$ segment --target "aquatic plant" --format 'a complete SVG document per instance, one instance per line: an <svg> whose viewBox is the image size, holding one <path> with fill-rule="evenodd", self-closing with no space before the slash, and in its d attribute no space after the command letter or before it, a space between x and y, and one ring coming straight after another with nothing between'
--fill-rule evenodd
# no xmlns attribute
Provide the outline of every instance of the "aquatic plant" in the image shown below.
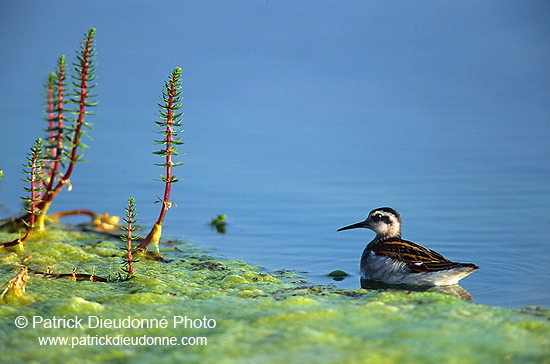
<svg viewBox="0 0 550 364"><path fill-rule="evenodd" d="M83 153L88 147L82 143L82 138L86 133L86 129L91 130L92 128L91 124L85 121L85 116L92 114L87 108L96 106L98 102L89 100L98 95L91 95L91 90L98 84L90 84L95 78L95 42L94 38L95 32L95 28L91 28L86 37L79 53L77 53L77 62L73 64L75 66L73 76L74 93L70 99L71 102L77 106L77 110L72 111L77 115L72 127L72 137L70 145L71 149L69 159L69 164L65 173L61 178L60 184L67 184L76 163L82 160L82 154L77 154L80 149Z"/></svg>
<svg viewBox="0 0 550 364"><path fill-rule="evenodd" d="M85 37L76 56L72 77L73 91L69 99L70 104L75 105L75 109L70 111L76 116L69 129L65 129L63 124L64 118L64 103L63 87L65 63L64 57L60 57L56 74L57 84L57 100L55 104L57 113L55 120L58 124L50 129L50 156L53 166L50 171L50 179L43 203L42 209L45 216L53 200L65 185L69 185L70 190L70 178L76 164L83 160L83 153L88 147L82 142L83 136L87 136L87 130L92 130L92 124L85 120L85 116L93 114L86 109L96 106L97 102L91 100L98 95L92 95L91 90L98 84L91 84L95 79L95 59L96 55L94 38L96 29L92 27ZM56 185L53 180L59 174L58 167L63 162L65 153L68 165L64 174L60 174ZM70 135L67 145L63 142L64 134Z"/></svg>
<svg viewBox="0 0 550 364"><path fill-rule="evenodd" d="M28 156L28 162L25 166L30 169L23 171L29 176L22 181L29 183L30 187L26 187L23 189L31 195L22 198L26 203L24 209L30 216L30 221L28 224L28 230L24 237L19 240L19 243L24 242L32 233L35 228L40 227L35 225L38 216L42 213L40 206L43 200L44 184L44 161L42 139L38 138L32 148Z"/></svg>
<svg viewBox="0 0 550 364"><path fill-rule="evenodd" d="M158 254L158 244L160 240L162 232L162 226L167 210L175 204L170 201L171 184L179 181L173 173L173 167L183 164L183 162L174 162L171 157L182 154L177 152L177 146L183 144L178 136L178 129L181 125L181 118L183 114L177 112L181 107L181 81L182 69L176 66L165 83L165 88L162 94L162 99L163 103L158 105L160 109L159 117L161 121L154 122L161 127L161 131L157 132L163 136L162 140L156 140L156 145L163 145L165 148L152 153L165 157L165 163L155 165L166 168L166 175L161 175L161 181L165 183L165 188L163 198L156 201L162 203L159 216L148 235L139 245L140 251L145 251L150 242L154 244Z"/></svg>
<svg viewBox="0 0 550 364"><path fill-rule="evenodd" d="M226 223L227 216L224 214L220 214L213 218L212 218L209 224L211 228L216 230L217 232L221 234L225 234L227 230L226 229L227 221Z"/></svg>
<svg viewBox="0 0 550 364"><path fill-rule="evenodd" d="M91 90L97 85L92 83L95 79L95 28L91 28L85 36L82 44L77 52L72 75L72 91L67 102L65 95L65 86L66 70L65 57L61 56L58 61L56 71L49 74L46 84L46 120L48 124L45 148L45 152L42 157L44 181L40 201L36 206L34 213L28 212L21 217L13 219L4 225L12 224L17 227L23 225L32 225L37 229L43 229L45 222L45 218L54 198L67 184L71 190L70 179L76 163L83 160L83 152L88 148L82 141L83 137L87 135L87 131L92 129L92 125L84 119L86 115L91 115L89 108L96 106L97 102L91 100L98 95L92 95ZM68 127L64 125L66 120L65 111L69 111L74 115L74 119ZM75 106L71 111L65 109L66 102ZM60 166L68 166L63 174L59 170Z"/></svg>
<svg viewBox="0 0 550 364"><path fill-rule="evenodd" d="M46 271L42 271L27 267L29 272L31 272L36 275L41 275L45 278L50 280L70 277L73 280L87 280L91 281L108 282L112 280L106 278L95 275L95 270L91 274L81 273L76 273L77 268L75 266L71 272L72 273L58 273L52 272L49 266Z"/></svg>
<svg viewBox="0 0 550 364"><path fill-rule="evenodd" d="M115 230L119 228L118 224L121 219L117 216L111 216L107 213L99 214L93 211L86 209L76 209L70 210L57 212L49 214L48 217L52 220L57 221L62 217L78 215L88 215L91 219L91 225L96 231L101 232L106 232Z"/></svg>
<svg viewBox="0 0 550 364"><path fill-rule="evenodd" d="M126 247L122 249L125 251L125 257L122 262L122 269L127 275L127 279L128 279L134 276L134 263L138 261L138 259L133 257L133 249L132 242L138 238L138 237L132 234L139 228L136 225L138 221L136 218L137 214L135 211L135 201L133 197L130 197L127 204L126 211L126 216L123 220L127 225L120 228L125 231L126 231L126 235L121 236L121 239L126 242Z"/></svg>
<svg viewBox="0 0 550 364"><path fill-rule="evenodd" d="M46 158L50 161L49 168L49 180L47 184L47 190L52 191L57 177L59 173L59 167L64 161L64 152L66 155L66 150L64 147L64 122L65 98L64 94L65 70L65 56L61 56L58 61L56 72L50 73L46 89L47 98L46 119L48 126L46 130L48 134L48 143L46 146Z"/></svg>
<svg viewBox="0 0 550 364"><path fill-rule="evenodd" d="M30 195L21 198L26 202L23 208L29 216L29 222L24 221L27 226L27 230L24 236L16 239L10 242L0 244L0 247L14 246L25 242L32 234L36 227L37 216L42 212L40 207L43 200L44 183L44 161L42 139L38 138L35 142L28 154L27 162L24 166L24 168L29 168L23 170L24 174L28 176L22 181L29 183L29 187L24 187L24 191L29 193Z"/></svg>
<svg viewBox="0 0 550 364"><path fill-rule="evenodd" d="M105 231L121 228L127 233L121 237L126 242L125 255L122 264L122 271L128 274L127 279L134 275L134 263L138 261L133 254L135 250L145 251L150 242L157 247L161 236L162 226L167 210L175 204L170 201L171 184L180 181L173 173L173 167L184 163L174 161L173 157L178 155L177 146L183 144L178 136L178 131L183 113L177 112L181 107L181 68L177 67L170 74L163 90L159 116L161 120L155 122L162 129L156 132L163 136L155 141L156 145L162 145L162 149L152 152L164 158L164 162L156 165L166 168L160 179L165 185L163 198L158 198L161 203L160 215L145 239L135 249L132 243L136 238L135 200L131 198L126 209L125 226L120 227L118 217L105 214L101 215L86 209L78 209L58 212L46 215L56 195L66 186L71 190L70 178L77 163L83 160L83 154L88 147L83 143L83 139L92 128L86 117L91 114L89 109L97 104L91 92L95 85L95 28L91 28L85 37L77 53L72 74L72 82L67 84L66 57L62 56L58 59L55 71L49 74L45 83L45 106L46 136L42 139L38 139L31 150L25 172L28 177L24 180L31 185L24 189L31 194L25 198L26 203L23 216L9 219L1 226L7 230L19 231L25 228L24 236L9 242L0 243L0 248L20 244L29 238L34 231L45 227L46 216L50 222L65 216L81 214L91 216L94 230ZM52 273L48 268L46 272L29 268L34 274L50 278L70 277L104 281L110 280L91 274L76 273L76 268L70 273ZM68 117L68 113L72 113L74 117ZM66 105L73 105L72 110Z"/></svg>

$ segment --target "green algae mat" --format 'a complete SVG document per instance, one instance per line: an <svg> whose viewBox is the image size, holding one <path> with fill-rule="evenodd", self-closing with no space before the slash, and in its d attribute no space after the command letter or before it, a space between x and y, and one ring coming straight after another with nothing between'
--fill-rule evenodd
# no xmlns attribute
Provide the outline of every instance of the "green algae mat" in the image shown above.
<svg viewBox="0 0 550 364"><path fill-rule="evenodd" d="M311 286L290 271L266 272L260 267L211 255L185 242L176 242L160 245L165 261L143 259L135 264L136 276L129 280L121 280L119 275L123 244L118 238L88 233L52 230L45 236L33 236L37 241L26 242L24 246L0 250L0 268L5 289L17 279L26 282L18 289L6 289L0 304L0 361L12 363L152 363L202 363L206 362L231 363L550 363L550 317L548 309L539 307L514 310L473 304L442 293L358 289L352 291L323 286ZM16 235L0 233L0 240L13 240ZM92 275L108 278L106 282L88 279Z"/></svg>

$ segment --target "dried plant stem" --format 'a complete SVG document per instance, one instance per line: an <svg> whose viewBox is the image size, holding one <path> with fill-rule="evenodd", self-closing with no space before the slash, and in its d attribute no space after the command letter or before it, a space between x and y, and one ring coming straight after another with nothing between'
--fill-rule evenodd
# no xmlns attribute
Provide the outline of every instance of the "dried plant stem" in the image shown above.
<svg viewBox="0 0 550 364"><path fill-rule="evenodd" d="M70 273L53 273L49 271L45 272L37 270L30 268L28 268L29 271L37 275L41 275L48 279L56 279L70 277L76 280L86 280L104 282L109 282L109 279L102 277L98 276L94 274L76 273L76 268Z"/></svg>
<svg viewBox="0 0 550 364"><path fill-rule="evenodd" d="M7 283L5 288L0 296L0 301L10 304L11 303L20 302L24 303L27 302L26 293L26 284L29 278L28 271L28 267L23 267L15 277Z"/></svg>

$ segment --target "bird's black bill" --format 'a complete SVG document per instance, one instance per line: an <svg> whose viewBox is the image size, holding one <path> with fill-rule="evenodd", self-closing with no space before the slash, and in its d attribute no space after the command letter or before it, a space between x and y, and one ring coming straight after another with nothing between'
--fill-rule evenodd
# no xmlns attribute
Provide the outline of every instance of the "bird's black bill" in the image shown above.
<svg viewBox="0 0 550 364"><path fill-rule="evenodd" d="M340 228L336 231L341 231L350 229L359 228L365 228L365 222L361 222Z"/></svg>

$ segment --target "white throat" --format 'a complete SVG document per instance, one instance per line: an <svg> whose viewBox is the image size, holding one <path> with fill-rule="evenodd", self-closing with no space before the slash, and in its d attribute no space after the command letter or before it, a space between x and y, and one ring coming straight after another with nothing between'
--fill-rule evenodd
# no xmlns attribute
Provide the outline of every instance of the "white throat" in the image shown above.
<svg viewBox="0 0 550 364"><path fill-rule="evenodd" d="M400 224L396 221L392 221L394 222L391 224L380 224L374 228L373 227L373 231L377 234L375 238L379 239L391 237L400 237L401 235L401 228Z"/></svg>

